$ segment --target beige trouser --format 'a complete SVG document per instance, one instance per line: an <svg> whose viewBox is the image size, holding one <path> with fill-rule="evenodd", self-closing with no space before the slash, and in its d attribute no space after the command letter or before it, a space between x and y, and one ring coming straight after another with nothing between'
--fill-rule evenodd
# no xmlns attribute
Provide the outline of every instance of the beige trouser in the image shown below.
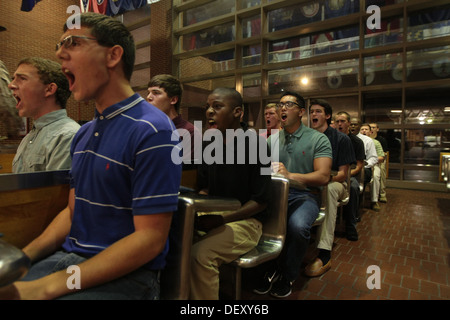
<svg viewBox="0 0 450 320"><path fill-rule="evenodd" d="M380 187L379 194L380 198L386 198L386 190L385 192L386 186L386 161L385 161L380 164L381 173L380 182Z"/></svg>
<svg viewBox="0 0 450 320"><path fill-rule="evenodd" d="M323 222L319 228L319 241L317 247L320 249L332 250L337 213L338 203L339 200L342 200L347 197L347 193L346 182L342 183L338 182L329 182L328 185L327 200L327 204L325 212L325 218Z"/></svg>
<svg viewBox="0 0 450 320"><path fill-rule="evenodd" d="M371 192L371 202L378 202L380 190L381 173L380 164L376 164L373 168L372 174L371 189L370 194Z"/></svg>
<svg viewBox="0 0 450 320"><path fill-rule="evenodd" d="M229 263L252 249L257 245L262 233L262 223L253 218L225 224L210 231L197 242L193 244L191 256L190 299L199 300L218 300L219 296L219 267L224 263Z"/></svg>

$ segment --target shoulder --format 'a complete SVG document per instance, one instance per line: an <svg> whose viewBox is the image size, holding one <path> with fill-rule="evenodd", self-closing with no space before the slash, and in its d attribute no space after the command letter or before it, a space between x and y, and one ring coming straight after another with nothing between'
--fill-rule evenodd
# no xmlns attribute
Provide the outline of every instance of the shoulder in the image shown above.
<svg viewBox="0 0 450 320"><path fill-rule="evenodd" d="M150 104L146 101L142 100L132 108L124 112L122 115L132 121L134 121L135 128L140 128L143 130L151 128L154 132L167 131L174 131L175 127L173 123L167 115L163 112L154 106Z"/></svg>

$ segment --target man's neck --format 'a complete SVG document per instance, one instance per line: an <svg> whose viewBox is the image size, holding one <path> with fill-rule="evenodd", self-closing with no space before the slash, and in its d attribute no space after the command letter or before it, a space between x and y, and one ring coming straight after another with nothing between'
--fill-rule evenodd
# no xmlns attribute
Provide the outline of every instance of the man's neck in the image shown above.
<svg viewBox="0 0 450 320"><path fill-rule="evenodd" d="M105 86L101 89L99 91L94 98L96 106L96 108L99 113L103 113L105 109L126 99L130 97L136 92L131 88L130 84L127 80L123 79L120 81L111 81Z"/></svg>
<svg viewBox="0 0 450 320"><path fill-rule="evenodd" d="M300 119L300 122L298 122L289 127L284 127L284 129L287 133L292 134L299 129L302 123Z"/></svg>

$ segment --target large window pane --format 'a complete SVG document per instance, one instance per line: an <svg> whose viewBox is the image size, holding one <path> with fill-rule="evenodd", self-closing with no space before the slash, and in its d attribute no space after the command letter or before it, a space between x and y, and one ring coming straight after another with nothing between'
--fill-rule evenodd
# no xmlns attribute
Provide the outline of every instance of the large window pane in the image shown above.
<svg viewBox="0 0 450 320"><path fill-rule="evenodd" d="M261 4L261 0L241 0L237 2L240 3L241 7L240 7L241 9L248 8L255 6L257 6Z"/></svg>
<svg viewBox="0 0 450 320"><path fill-rule="evenodd" d="M406 90L405 124L416 124L423 126L424 129L431 126L435 125L450 124L450 111L448 93L450 90L450 86L440 88L425 88L421 90L416 88Z"/></svg>
<svg viewBox="0 0 450 320"><path fill-rule="evenodd" d="M185 35L183 38L183 49L186 51L198 49L218 44L235 40L235 33L234 22L224 24L205 29Z"/></svg>
<svg viewBox="0 0 450 320"><path fill-rule="evenodd" d="M269 42L269 55L268 57L269 63L273 63L293 60L307 58L314 56L346 51L351 51L359 49L358 26L342 29L331 32L319 33L301 37L295 37Z"/></svg>
<svg viewBox="0 0 450 320"><path fill-rule="evenodd" d="M257 15L249 18L242 19L242 37L244 38L248 38L253 36L257 36L261 34L261 15Z"/></svg>
<svg viewBox="0 0 450 320"><path fill-rule="evenodd" d="M260 65L261 63L261 45L252 45L250 46L244 46L242 49L242 67L246 67L256 65Z"/></svg>
<svg viewBox="0 0 450 320"><path fill-rule="evenodd" d="M192 9L186 10L183 21L183 26L186 26L201 22L213 18L229 13L234 12L235 10L235 0L217 0L197 7Z"/></svg>
<svg viewBox="0 0 450 320"><path fill-rule="evenodd" d="M450 46L449 46L435 48L418 50L407 52L407 57L408 81L421 81L439 79L450 78Z"/></svg>
<svg viewBox="0 0 450 320"><path fill-rule="evenodd" d="M364 121L369 122L376 123L384 125L400 125L402 118L402 94L400 90L395 90L397 91L385 92L381 95L378 93L368 93L364 94L363 98L364 114Z"/></svg>
<svg viewBox="0 0 450 320"><path fill-rule="evenodd" d="M381 20L380 29L368 29L366 26L365 33L365 47L368 48L387 45L397 43L402 41L403 37L403 29L402 27L403 23L403 19L398 17L392 17L390 18Z"/></svg>
<svg viewBox="0 0 450 320"><path fill-rule="evenodd" d="M404 162L412 164L435 165L439 165L439 161L440 153L449 145L450 137L450 132L438 129L425 129L410 129L406 130L405 153Z"/></svg>
<svg viewBox="0 0 450 320"><path fill-rule="evenodd" d="M403 73L402 57L401 53L394 53L390 54L375 56L364 58L364 75L363 79L365 85L380 85L393 83L397 83L402 81Z"/></svg>
<svg viewBox="0 0 450 320"><path fill-rule="evenodd" d="M415 41L422 40L439 37L442 37L450 35L450 5L445 7L433 9L416 13L409 16L407 33L408 41Z"/></svg>
<svg viewBox="0 0 450 320"><path fill-rule="evenodd" d="M302 25L310 23L347 15L354 13L359 12L359 0L349 1L316 0L270 11L268 12L269 31L275 31Z"/></svg>
<svg viewBox="0 0 450 320"><path fill-rule="evenodd" d="M350 59L348 60L338 61L300 67L278 70L269 71L269 90L270 94L280 93L283 90L299 90L303 92L342 88L343 87L348 87L352 88L357 86L358 59Z"/></svg>
<svg viewBox="0 0 450 320"><path fill-rule="evenodd" d="M243 95L244 99L247 98L261 97L261 75L260 73L256 73L254 74L247 74L243 76Z"/></svg>

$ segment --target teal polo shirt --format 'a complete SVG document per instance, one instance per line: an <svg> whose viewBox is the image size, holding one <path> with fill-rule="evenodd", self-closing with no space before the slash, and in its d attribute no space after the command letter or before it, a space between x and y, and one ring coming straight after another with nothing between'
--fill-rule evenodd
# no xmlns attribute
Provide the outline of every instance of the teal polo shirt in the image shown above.
<svg viewBox="0 0 450 320"><path fill-rule="evenodd" d="M332 150L330 142L326 135L301 124L299 128L292 134L290 134L284 130L281 130L268 138L268 144L270 149L277 142L272 139L278 139L279 147L279 162L283 163L287 170L292 173L297 173L306 174L314 171L314 159L324 157L332 158ZM272 155L274 155L273 151L271 150Z"/></svg>

